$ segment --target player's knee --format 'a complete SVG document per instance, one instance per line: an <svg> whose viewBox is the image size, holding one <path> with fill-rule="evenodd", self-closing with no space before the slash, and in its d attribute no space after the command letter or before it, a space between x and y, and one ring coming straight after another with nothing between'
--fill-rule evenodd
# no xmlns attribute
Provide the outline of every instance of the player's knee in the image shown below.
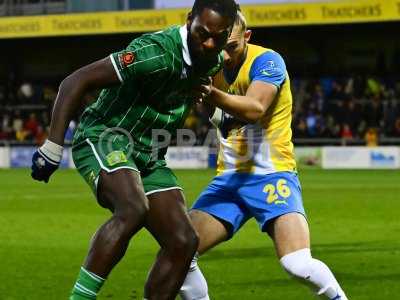
<svg viewBox="0 0 400 300"><path fill-rule="evenodd" d="M169 252L179 255L185 256L189 258L192 258L194 254L197 250L199 242L198 234L191 228L184 231L175 234L175 235L170 241L167 246Z"/></svg>
<svg viewBox="0 0 400 300"><path fill-rule="evenodd" d="M140 200L136 201L133 199L131 199L127 201L117 209L115 210L115 214L129 220L134 220L138 218L144 218L147 213L149 209L148 203L144 201L140 201Z"/></svg>
<svg viewBox="0 0 400 300"><path fill-rule="evenodd" d="M149 206L148 201L140 187L132 185L129 188L121 190L119 194L114 197L118 198L116 208L115 206L116 213L120 215L124 215L130 218L134 218L138 216L145 216L149 210Z"/></svg>
<svg viewBox="0 0 400 300"><path fill-rule="evenodd" d="M306 248L307 249L302 249L291 253L286 255L279 260L282 266L290 275L301 278L305 279L309 277L312 271L312 264L313 262L311 254L310 249Z"/></svg>
<svg viewBox="0 0 400 300"><path fill-rule="evenodd" d="M116 219L120 225L121 234L128 236L131 236L137 229L141 224L144 224L146 215L149 209L147 202L141 201L125 201L127 202L114 211L114 219Z"/></svg>

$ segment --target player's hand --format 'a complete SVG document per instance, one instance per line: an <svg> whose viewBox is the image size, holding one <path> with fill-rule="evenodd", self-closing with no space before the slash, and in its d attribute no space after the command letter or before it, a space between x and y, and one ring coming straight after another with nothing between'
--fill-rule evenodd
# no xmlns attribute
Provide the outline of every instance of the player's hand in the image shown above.
<svg viewBox="0 0 400 300"><path fill-rule="evenodd" d="M50 177L58 168L61 161L62 155L63 147L52 142L47 139L43 146L42 146L33 154L32 161L32 165L31 169L32 171L31 175L33 179L40 181L44 181L44 182L48 183Z"/></svg>
<svg viewBox="0 0 400 300"><path fill-rule="evenodd" d="M206 97L207 98L211 93L212 91L212 78L210 77L206 77L208 78L200 78L200 80L197 86L194 87L192 92L195 99L195 102L200 103L202 103Z"/></svg>

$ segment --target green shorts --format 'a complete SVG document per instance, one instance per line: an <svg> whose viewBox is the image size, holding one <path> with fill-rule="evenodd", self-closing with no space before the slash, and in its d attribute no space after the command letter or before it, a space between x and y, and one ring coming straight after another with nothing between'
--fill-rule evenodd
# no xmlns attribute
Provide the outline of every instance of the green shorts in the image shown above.
<svg viewBox="0 0 400 300"><path fill-rule="evenodd" d="M166 165L165 160L157 160L149 166L145 168L138 168L133 156L125 152L125 145L111 144L111 150L109 144L107 151L102 151L102 147L96 142L87 139L77 144L72 146L72 156L76 167L80 174L88 184L96 195L98 181L99 175L101 170L111 173L121 169L129 169L140 173L145 193L148 195L158 192L176 189L183 189L179 186L175 174Z"/></svg>

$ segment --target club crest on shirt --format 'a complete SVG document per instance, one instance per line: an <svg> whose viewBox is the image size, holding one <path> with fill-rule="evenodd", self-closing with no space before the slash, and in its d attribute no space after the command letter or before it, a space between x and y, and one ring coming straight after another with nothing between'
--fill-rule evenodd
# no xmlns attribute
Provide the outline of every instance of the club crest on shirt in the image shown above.
<svg viewBox="0 0 400 300"><path fill-rule="evenodd" d="M271 60L267 62L267 68L270 69L274 69L275 68L275 64L274 61Z"/></svg>
<svg viewBox="0 0 400 300"><path fill-rule="evenodd" d="M125 68L134 63L135 59L135 54L132 52L126 52L118 55L120 64L122 68Z"/></svg>
<svg viewBox="0 0 400 300"><path fill-rule="evenodd" d="M266 65L266 68L262 69L261 72L262 75L269 77L273 76L280 71L280 67L276 65L274 61L270 60L272 61L268 61Z"/></svg>

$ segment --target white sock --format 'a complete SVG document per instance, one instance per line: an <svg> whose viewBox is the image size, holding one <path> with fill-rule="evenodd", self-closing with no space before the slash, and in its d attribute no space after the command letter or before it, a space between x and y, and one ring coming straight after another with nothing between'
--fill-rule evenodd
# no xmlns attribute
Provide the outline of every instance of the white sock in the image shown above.
<svg viewBox="0 0 400 300"><path fill-rule="evenodd" d="M179 294L182 300L209 300L207 282L197 264L198 257L196 254L191 263L189 271L181 288Z"/></svg>
<svg viewBox="0 0 400 300"><path fill-rule="evenodd" d="M348 300L344 292L328 267L322 262L316 259L312 258L310 249L306 248L291 253L282 257L280 261L285 270L290 274L310 282L317 288L317 295L325 295L328 299L335 300Z"/></svg>

